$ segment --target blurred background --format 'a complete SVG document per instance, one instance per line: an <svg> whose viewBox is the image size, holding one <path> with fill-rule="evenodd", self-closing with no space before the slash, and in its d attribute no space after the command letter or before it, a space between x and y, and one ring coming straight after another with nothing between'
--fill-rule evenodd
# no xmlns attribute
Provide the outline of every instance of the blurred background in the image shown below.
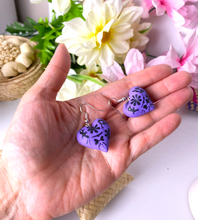
<svg viewBox="0 0 198 220"><path fill-rule="evenodd" d="M35 20L36 21L38 21L39 17L46 18L44 17L49 17L49 9L48 2L46 1L43 2L38 4L34 4L30 3L30 0L0 0L1 5L0 8L0 35L4 34L5 33L6 25L9 25L15 21L23 22L26 21L26 17L29 17Z"/></svg>

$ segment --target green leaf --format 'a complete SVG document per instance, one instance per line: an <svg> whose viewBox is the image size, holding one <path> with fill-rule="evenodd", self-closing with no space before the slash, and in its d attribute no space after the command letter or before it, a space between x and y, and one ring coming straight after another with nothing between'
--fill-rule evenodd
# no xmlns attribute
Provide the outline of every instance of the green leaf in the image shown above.
<svg viewBox="0 0 198 220"><path fill-rule="evenodd" d="M64 15L63 14L63 19L64 23L66 21L72 20L74 18L79 17L83 19L84 20L85 20L82 14L83 12L83 6L80 4L76 2L78 1L72 0L71 1L71 6L68 12Z"/></svg>
<svg viewBox="0 0 198 220"><path fill-rule="evenodd" d="M38 23L32 19L28 17L27 18L28 22L30 23L32 27L36 25Z"/></svg>
<svg viewBox="0 0 198 220"><path fill-rule="evenodd" d="M37 32L34 27L35 24L37 24L34 20L27 18L28 22L25 21L24 24L21 24L17 22L14 22L14 24L7 25L6 31L12 34L20 36L31 36L35 35L36 31Z"/></svg>
<svg viewBox="0 0 198 220"><path fill-rule="evenodd" d="M56 21L56 15L57 14L53 13L52 18L52 23L55 19Z"/></svg>
<svg viewBox="0 0 198 220"><path fill-rule="evenodd" d="M75 78L77 77L69 76L68 74L67 79L68 79L78 84L82 84L82 80Z"/></svg>
<svg viewBox="0 0 198 220"><path fill-rule="evenodd" d="M99 79L91 77L86 75L82 75L78 74L79 75L70 75L72 76L78 78L76 79L84 80L88 80L92 82L101 86L105 86L104 83L99 80Z"/></svg>
<svg viewBox="0 0 198 220"><path fill-rule="evenodd" d="M36 42L38 42L40 38L39 35L37 35L33 37L29 40Z"/></svg>
<svg viewBox="0 0 198 220"><path fill-rule="evenodd" d="M46 35L41 38L44 39L49 37L53 35L56 31L57 30L50 30L45 34Z"/></svg>
<svg viewBox="0 0 198 220"><path fill-rule="evenodd" d="M44 18L39 18L38 22L37 22L30 18L27 18L27 22L24 22L24 24L21 24L17 22L6 27L8 28L5 30L12 34L23 36L29 36L33 37L29 40L36 42L37 44L34 48L39 50L39 53L36 55L40 58L40 62L46 66L47 66L53 55L58 44L55 42L56 38L62 34L62 30L64 26L62 22L68 21L76 17L80 17L80 18L84 19L82 14L83 12L83 7L81 4L77 3L77 0L71 0L71 7L69 11L64 16L60 15L57 19L56 16L55 12L53 13L52 20L53 21L49 22L48 18L42 19ZM71 66L77 69L82 68L86 68L81 66L80 66L75 62L73 62ZM52 2L52 0L47 1Z"/></svg>
<svg viewBox="0 0 198 220"><path fill-rule="evenodd" d="M45 44L46 47L50 50L55 50L55 46L50 42L48 40Z"/></svg>
<svg viewBox="0 0 198 220"><path fill-rule="evenodd" d="M144 34L148 32L151 28L153 24L151 24L149 28L139 31L139 33Z"/></svg>
<svg viewBox="0 0 198 220"><path fill-rule="evenodd" d="M39 24L43 24L44 22L42 17L40 17L38 21Z"/></svg>

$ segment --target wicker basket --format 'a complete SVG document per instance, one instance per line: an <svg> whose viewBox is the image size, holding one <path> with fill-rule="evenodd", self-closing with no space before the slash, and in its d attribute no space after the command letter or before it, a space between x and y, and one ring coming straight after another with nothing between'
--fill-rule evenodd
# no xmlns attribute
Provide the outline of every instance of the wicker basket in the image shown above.
<svg viewBox="0 0 198 220"><path fill-rule="evenodd" d="M80 219L81 220L94 220L96 217L106 206L116 195L134 179L132 176L125 172L121 177L110 186L107 190L97 197L88 203L76 210L77 213Z"/></svg>
<svg viewBox="0 0 198 220"><path fill-rule="evenodd" d="M18 76L7 79L0 81L0 101L8 101L15 100L21 98L26 91L36 82L44 70L44 68L42 64L40 64L40 60L39 58L35 56L36 57L34 61L31 65L26 72L23 73L18 75ZM26 38L15 36L9 35L11 36L4 36L5 41L6 39L15 37L18 38L24 42L28 42L30 45L34 47L36 44L37 43L33 42ZM39 51L35 51L36 54Z"/></svg>

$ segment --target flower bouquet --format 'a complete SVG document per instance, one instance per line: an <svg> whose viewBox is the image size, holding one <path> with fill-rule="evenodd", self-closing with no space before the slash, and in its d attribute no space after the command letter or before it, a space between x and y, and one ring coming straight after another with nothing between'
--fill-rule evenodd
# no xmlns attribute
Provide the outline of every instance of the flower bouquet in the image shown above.
<svg viewBox="0 0 198 220"><path fill-rule="evenodd" d="M194 89L195 93L193 100L188 106L191 110L197 110L198 68L198 38L197 33L198 11L195 5L196 0L179 0L175 1L167 0L143 0L135 3L130 0L87 0L83 1L69 0L48 0L53 8L51 21L41 19L37 22L30 18L22 25L16 22L12 25L8 26L6 30L12 34L28 37L33 36L31 40L37 42L36 49L41 50L38 54L42 64L47 65L53 55L57 45L61 43L65 44L71 56L71 70L66 81L59 92L57 98L59 100L65 100L80 96L96 90L109 83L120 79L135 72L139 71L147 67L159 64L167 64L171 66L174 71L189 71L193 80L190 86ZM160 16L165 14L170 17L180 33L184 48L184 53L180 57L172 44L162 55L157 57L149 53L146 47L150 39L146 36L152 29L152 23L148 22L147 18L151 16ZM44 0L31 0L32 3L38 3ZM183 30L187 30L185 36Z"/></svg>

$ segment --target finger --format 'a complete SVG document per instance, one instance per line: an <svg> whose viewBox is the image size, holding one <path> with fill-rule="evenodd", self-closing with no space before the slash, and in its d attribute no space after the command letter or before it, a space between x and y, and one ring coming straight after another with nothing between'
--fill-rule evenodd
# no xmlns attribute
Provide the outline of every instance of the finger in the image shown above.
<svg viewBox="0 0 198 220"><path fill-rule="evenodd" d="M158 122L148 129L140 133L139 133L131 139L129 149L130 147L130 158L129 163L133 162L136 159L141 155L150 149L169 135L178 127L181 121L181 119L179 115L175 113L172 114L167 116Z"/></svg>
<svg viewBox="0 0 198 220"><path fill-rule="evenodd" d="M37 82L34 86L33 89L35 90L36 94L39 94L43 96L48 99L55 99L58 91L59 91L62 85L66 79L68 72L70 68L70 56L65 46L66 45L60 44L56 50L55 53L46 69Z"/></svg>
<svg viewBox="0 0 198 220"><path fill-rule="evenodd" d="M163 79L162 80L151 85L146 88L145 89L149 95L152 101L154 102L170 94L171 93L181 89L187 86L191 83L191 76L188 72L182 71L183 72L178 72L171 75Z"/></svg>
<svg viewBox="0 0 198 220"><path fill-rule="evenodd" d="M155 102L158 100L163 98L168 95L189 85L191 81L191 77L189 73L184 71L180 72L178 72L167 77L145 88L146 91L149 95L152 101ZM123 104L124 106L125 102L123 102L118 105L116 105L118 103L114 100L113 100L110 102L115 104L117 109L118 110L121 112L122 112ZM183 100L182 97L181 100Z"/></svg>
<svg viewBox="0 0 198 220"><path fill-rule="evenodd" d="M164 65L159 65L147 68L143 70L128 76L120 80L110 84L104 87L103 89L99 90L99 92L101 92L103 96L107 97L108 99L112 97L119 99L127 95L130 89L135 86L143 87L143 88L155 83L163 79L172 74L172 69L170 66L166 65L162 64Z"/></svg>
<svg viewBox="0 0 198 220"><path fill-rule="evenodd" d="M172 74L172 69L170 66L162 64L163 65L158 65L144 69L144 70L140 71L129 76L127 76L122 79L108 85L103 88L98 90L92 94L88 94L85 96L80 97L80 103L86 102L87 103L92 103L93 106L99 109L106 109L108 108L113 114L117 112L116 111L111 109L108 104L108 100L113 97L119 99L127 95L128 94L130 89L135 86L146 87L163 79L168 76ZM124 103L123 101L123 103L117 106L120 110L122 113L122 107ZM99 113L103 116L100 117L104 117L106 115L103 113ZM122 116L126 119L128 117ZM103 99L106 98L106 101ZM112 99L112 103L114 103L113 101Z"/></svg>
<svg viewBox="0 0 198 220"><path fill-rule="evenodd" d="M155 110L152 111L146 114L139 117L133 118L129 118L127 122L130 130L133 134L140 132L146 129L154 124L163 118L179 109L189 101L192 99L192 89L188 87L186 87L167 96L166 97L155 104Z"/></svg>

